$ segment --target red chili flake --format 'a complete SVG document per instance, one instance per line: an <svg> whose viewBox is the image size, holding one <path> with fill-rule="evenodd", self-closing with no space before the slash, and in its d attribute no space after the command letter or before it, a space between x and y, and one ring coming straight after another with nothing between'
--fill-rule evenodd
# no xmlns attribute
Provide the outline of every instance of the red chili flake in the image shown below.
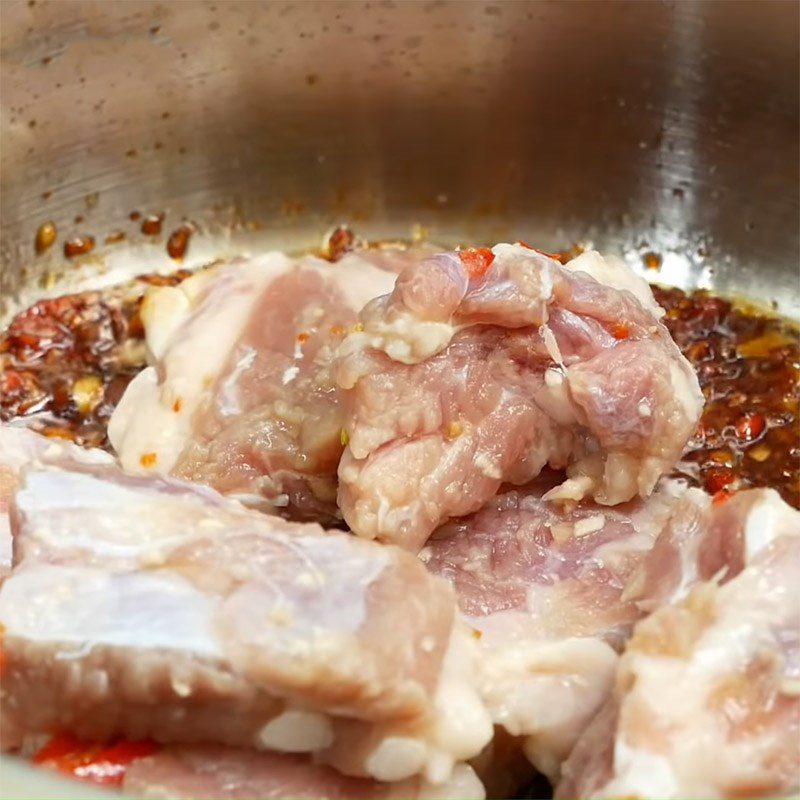
<svg viewBox="0 0 800 800"><path fill-rule="evenodd" d="M629 338L630 334L630 328L625 322L616 322L611 325L611 332L615 339L622 340Z"/></svg>
<svg viewBox="0 0 800 800"><path fill-rule="evenodd" d="M162 230L162 223L165 215L162 213L158 215L149 215L143 219L141 226L141 230L144 235L155 236L160 234Z"/></svg>
<svg viewBox="0 0 800 800"><path fill-rule="evenodd" d="M134 222L140 220L142 215L139 211L132 211L129 215L129 219Z"/></svg>
<svg viewBox="0 0 800 800"><path fill-rule="evenodd" d="M475 279L481 278L485 275L492 263L495 257L494 253L488 248L469 248L459 251L459 257L466 268L470 278Z"/></svg>
<svg viewBox="0 0 800 800"><path fill-rule="evenodd" d="M148 468L154 466L157 460L157 454L153 452L149 452L141 455L140 458L140 464L144 467Z"/></svg>
<svg viewBox="0 0 800 800"><path fill-rule="evenodd" d="M179 261L183 259L186 253L193 230L189 225L182 225L171 233L167 243L167 252L172 259Z"/></svg>
<svg viewBox="0 0 800 800"><path fill-rule="evenodd" d="M84 236L77 236L69 238L64 244L64 254L67 258L71 258L88 253L95 248L95 238L89 235Z"/></svg>
<svg viewBox="0 0 800 800"><path fill-rule="evenodd" d="M25 384L20 374L16 371L12 369L6 369L0 377L1 385L3 386L4 394L13 392L22 389Z"/></svg>
<svg viewBox="0 0 800 800"><path fill-rule="evenodd" d="M717 505L721 505L729 499L736 493L735 490L728 490L727 488L723 488L715 493L712 498L712 504L716 506Z"/></svg>
<svg viewBox="0 0 800 800"><path fill-rule="evenodd" d="M41 339L33 334L25 333L20 333L12 336L16 345L30 349L37 348ZM40 337L45 339L47 337Z"/></svg>
<svg viewBox="0 0 800 800"><path fill-rule="evenodd" d="M334 262L339 260L344 254L355 249L358 245L358 241L354 232L347 225L339 225L328 236L323 248L323 253L324 257Z"/></svg>
<svg viewBox="0 0 800 800"><path fill-rule="evenodd" d="M710 494L715 495L736 481L736 477L732 470L727 468L716 468L710 470L705 476L705 488Z"/></svg>
<svg viewBox="0 0 800 800"><path fill-rule="evenodd" d="M309 337L309 333L302 332L296 336L297 340L297 341L302 344L308 341Z"/></svg>
<svg viewBox="0 0 800 800"><path fill-rule="evenodd" d="M654 252L649 252L643 255L643 261L647 269L653 270L657 270L661 267L662 259L660 255Z"/></svg>
<svg viewBox="0 0 800 800"><path fill-rule="evenodd" d="M330 329L330 334L336 336L340 336L344 335L345 331L344 327L340 325L333 325Z"/></svg>
<svg viewBox="0 0 800 800"><path fill-rule="evenodd" d="M60 734L52 737L33 757L33 763L42 764L55 761L73 753L80 747L86 747L79 740L72 736L67 734ZM91 745L96 749L99 745Z"/></svg>
<svg viewBox="0 0 800 800"><path fill-rule="evenodd" d="M178 397L174 402L172 408L175 413L179 413L181 411L182 405L183 403L182 398Z"/></svg>
<svg viewBox="0 0 800 800"><path fill-rule="evenodd" d="M32 759L35 764L52 768L70 776L102 785L117 786L121 784L128 766L138 759L151 755L159 749L158 745L149 741L130 742L122 741L105 745L94 743L84 742L68 734L60 734L53 737Z"/></svg>
<svg viewBox="0 0 800 800"><path fill-rule="evenodd" d="M759 413L746 413L738 418L735 423L735 429L739 438L746 441L752 441L758 438L763 432L766 426L764 416Z"/></svg>

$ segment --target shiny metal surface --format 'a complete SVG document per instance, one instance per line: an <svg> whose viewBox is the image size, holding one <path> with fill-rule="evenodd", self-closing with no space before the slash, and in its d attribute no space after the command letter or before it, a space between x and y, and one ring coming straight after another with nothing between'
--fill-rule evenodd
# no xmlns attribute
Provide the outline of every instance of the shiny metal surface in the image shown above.
<svg viewBox="0 0 800 800"><path fill-rule="evenodd" d="M585 240L641 265L642 255L652 250L663 255L662 269L648 277L685 286L702 285L778 303L780 310L800 318L798 148L798 4L794 2L332 2L96 2L5 0L0 5L0 225L0 314L22 290L55 292L77 269L60 248L69 234L92 233L100 246L81 267L88 272L114 268L132 244L141 268L169 268L163 238L148 239L129 218L130 211L166 212L165 234L185 217L199 223L205 233L191 244L194 259L266 244L294 248L317 244L327 226L346 220L367 237L408 236L414 230L444 243L522 238L550 250ZM35 229L47 219L56 222L60 240L42 256L34 252ZM17 767L4 763L6 787L21 792ZM127 243L103 246L104 234L126 231Z"/></svg>
<svg viewBox="0 0 800 800"><path fill-rule="evenodd" d="M586 240L638 262L649 249L665 255L660 280L686 285L709 285L778 302L786 312L798 315L798 4L791 2L207 2L92 2L6 0L2 4L2 293L7 300L21 284L52 283L66 266L59 247L69 233L135 232L129 211L168 211L165 233L185 215L212 232L243 221L262 223L261 237L290 248L316 242L327 225L347 219L368 236L406 234L416 222L441 242L525 237L551 249ZM51 218L59 227L59 244L42 257L33 253L37 225ZM166 260L162 244L145 252L151 261ZM239 224L231 247L249 231Z"/></svg>

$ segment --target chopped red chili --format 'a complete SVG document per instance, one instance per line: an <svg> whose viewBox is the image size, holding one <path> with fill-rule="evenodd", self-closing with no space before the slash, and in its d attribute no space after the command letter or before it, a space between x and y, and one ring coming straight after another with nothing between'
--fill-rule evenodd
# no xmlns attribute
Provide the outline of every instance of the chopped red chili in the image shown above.
<svg viewBox="0 0 800 800"><path fill-rule="evenodd" d="M727 487L735 482L736 477L732 470L727 468L710 469L705 477L705 488L711 495L716 495Z"/></svg>
<svg viewBox="0 0 800 800"><path fill-rule="evenodd" d="M193 232L193 228L187 224L184 224L175 229L171 234L167 243L167 250L168 254L173 260L180 261L185 257L189 244L190 239Z"/></svg>
<svg viewBox="0 0 800 800"><path fill-rule="evenodd" d="M123 741L106 744L84 742L68 734L60 734L53 737L33 758L33 762L41 766L50 767L70 776L102 785L117 786L121 784L128 766L136 760L151 755L159 749L158 744L148 741L131 742Z"/></svg>
<svg viewBox="0 0 800 800"><path fill-rule="evenodd" d="M322 250L322 256L333 262L337 261L347 253L355 249L359 246L359 242L354 233L347 225L340 225L333 229L327 237Z"/></svg>
<svg viewBox="0 0 800 800"><path fill-rule="evenodd" d="M141 226L141 230L143 234L151 236L156 236L160 234L162 230L162 224L165 216L163 212L157 215L147 215L142 221Z"/></svg>
<svg viewBox="0 0 800 800"><path fill-rule="evenodd" d="M479 279L483 277L490 267L495 257L491 249L487 248L469 248L459 251L459 256L467 271L471 279Z"/></svg>
<svg viewBox="0 0 800 800"><path fill-rule="evenodd" d="M623 322L616 322L611 325L611 332L615 339L622 340L629 338L631 333L628 325Z"/></svg>
<svg viewBox="0 0 800 800"><path fill-rule="evenodd" d="M67 258L71 258L89 253L95 246L95 238L89 235L84 236L73 236L64 243L64 254Z"/></svg>
<svg viewBox="0 0 800 800"><path fill-rule="evenodd" d="M766 424L763 415L759 413L746 413L737 419L735 426L738 437L745 441L752 441L758 438L762 434L765 429Z"/></svg>
<svg viewBox="0 0 800 800"><path fill-rule="evenodd" d="M712 505L719 505L725 502L732 497L736 492L723 488L715 493L712 498Z"/></svg>

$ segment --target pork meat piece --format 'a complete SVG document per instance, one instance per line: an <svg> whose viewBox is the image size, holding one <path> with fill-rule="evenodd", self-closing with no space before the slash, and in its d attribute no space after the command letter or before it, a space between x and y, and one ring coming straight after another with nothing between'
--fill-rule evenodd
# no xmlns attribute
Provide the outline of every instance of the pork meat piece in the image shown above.
<svg viewBox="0 0 800 800"><path fill-rule="evenodd" d="M655 582L658 598L671 601L638 623L618 667L613 695L582 736L564 766L556 797L724 798L792 796L800 790L800 516L769 489L741 492L722 507L715 506L698 516L699 526L684 529L683 563L677 573L672 558L663 565L668 575L682 579ZM652 602L657 595L647 594L645 579L653 577L659 548L678 545L680 537L668 527L647 560L654 562L639 574L634 589Z"/></svg>
<svg viewBox="0 0 800 800"><path fill-rule="evenodd" d="M681 600L699 583L713 580L722 584L738 575L756 553L775 539L800 533L800 513L784 502L776 491L770 488L737 492L731 496L719 495L714 502L684 503L685 512L674 516L664 528L653 548L631 577L625 591L626 595L644 611L652 611L663 605Z"/></svg>
<svg viewBox="0 0 800 800"><path fill-rule="evenodd" d="M349 391L346 430L347 445L339 467L339 503L346 521L356 533L417 550L441 522L478 510L506 482L520 485L529 482L546 466L567 471L568 479L551 493L550 498L575 500L588 496L606 506L649 495L659 477L674 465L698 420L703 403L697 379L659 319L660 312L645 282L620 263L586 252L565 266L529 248L502 244L490 250L444 253L410 266L399 276L393 293L370 302L359 317L364 330L352 332L340 346L335 367L338 383Z"/></svg>
<svg viewBox="0 0 800 800"><path fill-rule="evenodd" d="M9 518L9 503L20 482L20 471L27 465L34 463L44 464L68 460L80 463L110 464L114 462L110 455L99 449L83 449L72 443L43 436L24 427L0 424L0 581L7 574L11 566L12 554L12 541Z"/></svg>
<svg viewBox="0 0 800 800"><path fill-rule="evenodd" d="M347 774L393 782L424 773L431 782L446 782L455 764L477 754L491 738L491 720L471 683L475 644L456 619L452 589L409 554L310 524L293 523L252 511L206 487L148 476L129 476L112 466L70 465L70 469L27 469L11 506L15 566L0 590L0 619L3 629L2 725L29 735L63 730L92 741L119 737L181 743L208 742L289 752L309 752Z"/></svg>
<svg viewBox="0 0 800 800"><path fill-rule="evenodd" d="M649 499L632 501L615 507L605 507L587 499L570 509L543 500L551 481L498 495L480 512L442 527L419 554L431 571L448 579L456 590L460 610L478 638L480 689L497 725L523 740L524 751L538 769L554 779L579 734L611 693L618 655L635 622L643 615L637 603L625 596L626 587L667 523L678 527L682 518L692 522L694 504L706 505L708 497L677 482L666 482Z"/></svg>
<svg viewBox="0 0 800 800"><path fill-rule="evenodd" d="M127 769L123 784L123 791L137 797L152 800L276 800L292 799L313 800L410 800L417 798L445 798L481 800L484 796L483 787L469 766L460 764L446 784L432 785L418 777L392 784L345 776L328 766L313 763L308 756L258 752L218 746L173 746L135 762Z"/></svg>
<svg viewBox="0 0 800 800"><path fill-rule="evenodd" d="M236 494L252 503L276 506L293 518L330 522L340 518L336 506L336 471L343 447L341 394L327 370L331 349L357 320L357 314L368 300L392 290L396 275L390 270L412 256L400 251L393 260L383 253L348 254L336 265L310 256L295 260L275 252L250 259L242 259L200 273L177 286L152 289L145 298L142 315L152 365L140 373L129 386L109 423L109 436L124 468L130 473L171 475L210 485L225 494Z"/></svg>

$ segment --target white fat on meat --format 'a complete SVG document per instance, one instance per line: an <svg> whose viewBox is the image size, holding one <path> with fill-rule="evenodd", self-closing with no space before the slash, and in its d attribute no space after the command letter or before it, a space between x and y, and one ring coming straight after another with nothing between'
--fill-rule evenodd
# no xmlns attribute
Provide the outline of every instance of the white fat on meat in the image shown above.
<svg viewBox="0 0 800 800"><path fill-rule="evenodd" d="M649 309L658 319L665 315L664 309L656 302L649 284L644 278L637 274L619 257L612 255L603 256L595 250L587 250L577 256L566 263L565 268L586 273L602 284L621 290L625 290L631 292L645 308Z"/></svg>
<svg viewBox="0 0 800 800"><path fill-rule="evenodd" d="M85 449L66 441L48 438L24 427L0 424L0 579L10 570L12 558L12 541L9 517L9 502L19 485L23 468L33 465L51 463L68 460L88 464L113 464L113 458L107 453L98 449Z"/></svg>
<svg viewBox="0 0 800 800"><path fill-rule="evenodd" d="M722 503L699 511L694 522L679 529L667 525L636 579L633 593L657 608L637 625L618 666L612 697L578 741L564 768L556 796L567 798L655 797L660 798L707 797L712 798L792 796L800 790L800 513L789 507L771 490L747 490Z"/></svg>
<svg viewBox="0 0 800 800"><path fill-rule="evenodd" d="M335 519L338 515L335 505L336 469L343 446L341 440L343 416L341 393L328 374L327 365L333 347L357 320L357 314L370 299L392 290L396 275L367 253L347 255L335 265L311 256L295 260L275 251L250 259L241 259L198 273L177 286L152 288L143 301L142 316L151 364L130 383L109 423L109 437L125 470L132 473L171 475L207 484L252 504L285 509L286 514L312 519Z"/></svg>
<svg viewBox="0 0 800 800"><path fill-rule="evenodd" d="M534 636L525 637L525 618L514 620L519 623L519 639L494 637L493 624L500 619L487 619L480 630L486 639L481 667L483 695L496 723L514 736L522 737L524 753L540 772L551 777L557 776L562 762L581 733L587 721L606 699L612 687L618 655L608 644L600 639L577 637L552 641L542 640Z"/></svg>
<svg viewBox="0 0 800 800"><path fill-rule="evenodd" d="M347 774L360 774L364 767L358 766L363 762L367 764L367 773L381 781L394 782L419 772L431 786L445 784L460 762L473 758L490 742L493 734L492 718L483 698L477 678L480 656L470 629L457 619L454 624L441 665L439 678L434 695L434 710L424 738L411 726L395 726L392 731L376 726L368 737L357 728L354 737L346 725L340 724L337 729L337 740L326 754L330 762ZM420 648L427 653L437 646L431 638L422 638Z"/></svg>
<svg viewBox="0 0 800 800"><path fill-rule="evenodd" d="M679 501L687 491L681 483L666 481L652 497L609 509L584 500L571 510L547 503L542 497L559 477L547 475L532 486L498 495L482 511L440 528L419 555L429 570L452 581L465 622L471 627L478 654L474 669L479 678L479 693L491 714L493 723L521 741L525 754L540 771L555 779L574 742L611 693L619 652L642 611L634 600L624 597L625 588L670 518L687 513Z"/></svg>
<svg viewBox="0 0 800 800"><path fill-rule="evenodd" d="M558 503L590 497L602 505L614 505L651 492L659 478L673 467L698 421L703 402L696 376L659 320L661 313L646 283L620 261L607 262L596 253L586 253L566 266L528 247L502 244L492 248L493 259L484 274L474 275L458 253L443 253L410 265L399 277L392 294L371 301L360 314L360 328L346 337L337 351L333 374L347 392L346 445L339 467L338 501L346 522L356 534L419 550L433 531L449 519L473 513L497 492L503 482L525 485L545 467L565 469L568 477L547 496Z"/></svg>
<svg viewBox="0 0 800 800"><path fill-rule="evenodd" d="M395 783L421 774L430 783L446 785L464 761L479 753L492 736L491 720L474 685L469 634L457 623L452 589L408 553L308 524L293 523L249 510L206 487L150 476L129 476L112 466L70 464L27 468L12 503L15 566L0 590L0 622L4 629L3 727L28 736L62 730L90 740L150 738L167 743L211 742L291 753L308 753L350 775Z"/></svg>

